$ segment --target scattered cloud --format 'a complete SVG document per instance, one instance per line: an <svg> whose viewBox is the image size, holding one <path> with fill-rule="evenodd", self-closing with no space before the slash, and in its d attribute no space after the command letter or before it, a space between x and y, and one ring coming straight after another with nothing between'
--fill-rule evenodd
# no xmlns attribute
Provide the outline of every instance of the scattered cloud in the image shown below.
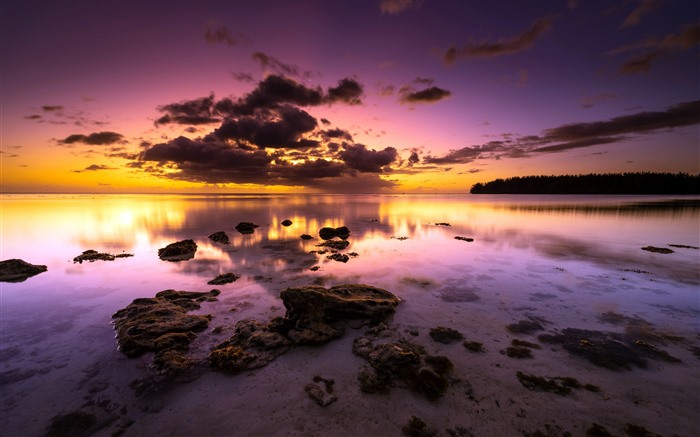
<svg viewBox="0 0 700 437"><path fill-rule="evenodd" d="M598 145L615 143L628 139L634 135L642 135L659 131L700 124L700 100L676 104L664 111L652 112L640 112L635 114L617 117L604 121L567 124L546 130L540 135L514 137L504 135L504 141L492 141L483 145L470 146L451 151L443 156L425 156L424 163L446 165L460 163L469 163L479 159L491 159L527 157L539 154L559 152Z"/></svg>
<svg viewBox="0 0 700 437"><path fill-rule="evenodd" d="M457 60L463 58L485 58L512 55L530 49L533 45L535 40L551 28L555 20L554 16L548 16L536 20L524 31L516 35L509 38L502 38L496 41L490 41L486 40L478 43L471 39L463 48L458 48L454 46L447 50L442 56L443 60L446 65L451 65Z"/></svg>
<svg viewBox="0 0 700 437"><path fill-rule="evenodd" d="M257 62L262 70L266 72L270 72L281 75L301 78L307 80L320 74L318 73L303 69L296 65L285 63L270 55L260 52L254 52L251 56L253 60Z"/></svg>
<svg viewBox="0 0 700 437"><path fill-rule="evenodd" d="M74 134L69 136L62 140L57 141L60 144L69 145L79 143L87 145L107 145L124 142L124 137L120 133L105 131L103 132L98 132L87 135L81 134Z"/></svg>
<svg viewBox="0 0 700 437"><path fill-rule="evenodd" d="M347 145L344 151L340 153L340 158L344 162L351 168L362 172L377 173L383 172L383 168L390 165L397 159L398 155L397 150L392 147L388 147L380 151L371 150L367 149L365 145L361 144Z"/></svg>
<svg viewBox="0 0 700 437"><path fill-rule="evenodd" d="M113 170L116 168L103 165L101 165L93 164L89 166L82 170L74 170L75 173L80 173L88 171L94 171L109 170Z"/></svg>
<svg viewBox="0 0 700 437"><path fill-rule="evenodd" d="M255 82L255 78L254 80L252 73L240 72L231 72L231 76L236 80L240 82L248 83L252 83Z"/></svg>
<svg viewBox="0 0 700 437"><path fill-rule="evenodd" d="M655 10L660 4L660 0L640 0L637 6L626 18L623 23L621 27L629 27L638 24L643 16L647 15Z"/></svg>
<svg viewBox="0 0 700 437"><path fill-rule="evenodd" d="M228 28L224 26L222 26L215 29L208 29L205 34L205 38L208 43L213 44L221 43L226 44L230 46L236 45L240 40L241 36L234 36Z"/></svg>
<svg viewBox="0 0 700 437"><path fill-rule="evenodd" d="M631 56L618 70L618 74L627 74L646 73L651 70L652 62L659 58L669 55L675 52L680 52L688 50L695 46L700 45L700 24L694 24L685 26L677 33L668 34L662 38L653 36L636 42L618 47L606 53L612 56L623 54L631 54Z"/></svg>
<svg viewBox="0 0 700 437"><path fill-rule="evenodd" d="M404 90L402 87L400 101L403 104L430 103L434 103L445 99L451 96L451 92L437 87L433 86L419 91Z"/></svg>
<svg viewBox="0 0 700 437"><path fill-rule="evenodd" d="M63 106L59 105L44 105L41 107L43 111L48 112L52 112L61 111L65 108Z"/></svg>
<svg viewBox="0 0 700 437"><path fill-rule="evenodd" d="M182 101L178 103L173 103L158 107L158 111L166 113L154 123L157 125L172 123L188 125L197 125L215 123L221 120L213 114L214 96L212 93L210 96L187 101Z"/></svg>
<svg viewBox="0 0 700 437"><path fill-rule="evenodd" d="M350 78L346 78L339 81L337 86L328 89L326 101L333 103L334 102L343 102L347 104L354 105L362 104L361 97L363 93L363 86L355 80Z"/></svg>
<svg viewBox="0 0 700 437"><path fill-rule="evenodd" d="M621 96L615 93L602 93L597 95L589 96L585 96L581 101L581 105L584 109L588 109L600 103L619 99Z"/></svg>
<svg viewBox="0 0 700 437"><path fill-rule="evenodd" d="M420 0L381 0L379 5L381 10L382 14L386 14L393 15L397 14L411 8L417 8L422 1Z"/></svg>

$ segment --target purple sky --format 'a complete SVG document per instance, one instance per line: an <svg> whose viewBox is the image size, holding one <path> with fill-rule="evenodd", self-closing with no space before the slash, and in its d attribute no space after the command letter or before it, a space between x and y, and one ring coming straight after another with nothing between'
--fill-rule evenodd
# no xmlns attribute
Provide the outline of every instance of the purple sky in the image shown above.
<svg viewBox="0 0 700 437"><path fill-rule="evenodd" d="M529 1L177 1L2 1L2 191L91 192L235 192L336 191L465 192L476 182L517 175L639 171L700 172L700 5L693 0Z"/></svg>

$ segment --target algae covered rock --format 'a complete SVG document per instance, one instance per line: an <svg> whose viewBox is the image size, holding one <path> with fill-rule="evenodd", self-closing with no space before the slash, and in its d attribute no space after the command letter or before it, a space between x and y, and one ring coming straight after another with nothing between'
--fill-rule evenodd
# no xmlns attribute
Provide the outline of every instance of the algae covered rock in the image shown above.
<svg viewBox="0 0 700 437"><path fill-rule="evenodd" d="M156 298L138 298L126 307L116 312L112 317L120 351L129 357L135 357L147 352L155 352L154 366L160 373L171 374L179 373L191 367L191 363L185 356L191 341L196 337L195 333L206 328L211 318L209 315L195 315L187 314L188 311L200 308L199 302L213 298L219 294L218 290L213 290L207 293L170 290L165 290L156 294Z"/></svg>
<svg viewBox="0 0 700 437"><path fill-rule="evenodd" d="M213 279L207 282L207 284L212 285L221 285L234 282L240 278L241 276L233 273L225 273L217 276Z"/></svg>
<svg viewBox="0 0 700 437"><path fill-rule="evenodd" d="M43 272L47 271L47 266L43 265L34 265L20 259L10 259L8 260L0 261L0 281L5 282L20 282L24 281L28 278Z"/></svg>
<svg viewBox="0 0 700 437"><path fill-rule="evenodd" d="M101 253L95 250L87 250L81 253L83 254L77 256L72 259L74 263L90 262L99 261L97 260L106 261L113 261L117 258L133 257L133 254L125 253L115 255L107 253Z"/></svg>
<svg viewBox="0 0 700 437"><path fill-rule="evenodd" d="M214 242L222 244L229 244L229 238L227 234L223 231L218 231L208 236L209 239Z"/></svg>
<svg viewBox="0 0 700 437"><path fill-rule="evenodd" d="M322 344L343 335L347 321L351 319L363 319L378 320L394 312L400 299L386 290L363 284L347 284L327 289L319 286L297 287L284 289L280 294L287 311L285 317L276 317L266 323L250 320L242 320L237 323L234 335L228 340L218 345L210 354L210 365L231 373L263 366L295 345Z"/></svg>
<svg viewBox="0 0 700 437"><path fill-rule="evenodd" d="M164 248L158 249L158 255L160 259L170 261L180 261L194 258L195 253L197 249L197 245L192 239L188 239L169 244Z"/></svg>

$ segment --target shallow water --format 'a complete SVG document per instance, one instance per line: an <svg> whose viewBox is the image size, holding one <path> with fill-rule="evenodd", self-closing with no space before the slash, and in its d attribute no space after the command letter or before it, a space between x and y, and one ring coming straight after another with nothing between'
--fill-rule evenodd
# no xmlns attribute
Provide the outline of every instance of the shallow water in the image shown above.
<svg viewBox="0 0 700 437"><path fill-rule="evenodd" d="M478 435L496 432L532 432L558 426L579 436L592 422L605 424L616 435L628 422L640 424L658 433L688 435L699 425L695 413L700 398L699 359L691 352L700 346L700 251L691 247L670 247L675 253L663 254L641 251L641 247L700 246L700 198L620 196L413 196L409 195L199 196L134 195L108 196L2 195L2 259L18 258L48 267L48 271L18 283L0 283L0 386L2 397L0 431L2 435L44 435L54 416L80 410L103 411L101 436L122 430L125 435L146 435L156 431L174 435L346 435L387 432L397 435L413 413L440 430L462 427ZM348 337L320 348L300 348L260 370L229 378L202 365L188 381L162 382L149 367L150 356L129 360L118 352L109 317L137 297L151 297L163 289L209 291L207 281L226 271L242 275L237 282L220 286L219 302L205 303L197 313L214 315L210 328L222 326L223 334L202 333L192 345L191 356L204 362L211 347L231 336L233 324L244 317L265 320L284 313L278 292L289 286L364 283L387 289L403 299L392 322L395 327L418 331L417 341L453 360L458 377L470 380L474 390L490 402L487 408L452 392L436 405L398 388L390 396L359 393L355 375L362 362L350 353ZM676 340L661 346L682 363L650 362L648 369L618 372L597 368L584 359L547 346L530 361L510 359L499 352L515 337L504 326L532 316L543 319L548 333L571 327L619 332L624 328L599 321L606 311L642 320ZM564 409L584 411L570 418L569 428L538 413L518 414L522 406L561 400L553 394L529 392L512 376L517 369L548 376L575 376L607 388L607 406L597 407L582 395ZM350 247L340 252L357 254L344 264L316 254L320 227L350 227ZM317 371L335 374L339 402L323 409L312 403L301 389ZM433 343L426 331L438 325L451 327L486 345L487 355L473 357L460 346ZM190 238L199 245L194 259L178 262L160 261L156 252L169 243ZM72 259L86 249L135 255L110 261L73 263ZM257 419L222 417L224 404L249 408ZM520 403L506 425L498 424L499 410L507 400ZM235 232L234 226L244 220L260 225L251 236ZM206 236L223 229L232 241L227 245L212 243ZM145 396L134 382L157 380L160 388ZM293 403L304 407L280 417L279 407ZM355 408L368 415L364 424L347 412ZM477 425L467 406L482 413ZM351 399L373 407L343 405ZM311 241L300 240L302 233L317 237ZM287 218L294 223L287 228L279 224ZM457 240L455 236L474 238L473 242ZM316 356L327 364L319 369ZM265 425L273 417L278 426Z"/></svg>

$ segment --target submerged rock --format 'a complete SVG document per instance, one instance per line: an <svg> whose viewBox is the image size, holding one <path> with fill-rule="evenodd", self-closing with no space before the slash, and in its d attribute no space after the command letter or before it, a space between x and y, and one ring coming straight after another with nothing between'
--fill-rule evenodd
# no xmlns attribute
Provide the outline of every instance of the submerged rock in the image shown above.
<svg viewBox="0 0 700 437"><path fill-rule="evenodd" d="M244 234L251 234L253 233L255 229L259 227L258 225L250 222L239 222L235 227L235 228L239 233Z"/></svg>
<svg viewBox="0 0 700 437"><path fill-rule="evenodd" d="M342 226L337 228L325 227L320 229L319 234L320 238L325 240L329 240L335 237L338 237L344 240L348 238L350 234L349 228L345 226Z"/></svg>
<svg viewBox="0 0 700 437"><path fill-rule="evenodd" d="M510 332L517 333L531 334L537 331L544 330L544 326L538 321L534 320L520 320L519 322L508 325L507 328Z"/></svg>
<svg viewBox="0 0 700 437"><path fill-rule="evenodd" d="M596 392L600 391L599 387L591 384L582 385L578 380L572 377L562 377L546 378L533 375L518 371L516 375L520 383L529 390L534 391L549 392L564 396L570 394L572 389L585 389L592 392Z"/></svg>
<svg viewBox="0 0 700 437"><path fill-rule="evenodd" d="M197 245L192 239L188 239L169 244L164 248L158 249L158 255L161 260L174 261L180 261L194 258L195 253L197 249Z"/></svg>
<svg viewBox="0 0 700 437"><path fill-rule="evenodd" d="M343 335L347 321L353 319L363 319L378 320L392 313L399 302L398 298L388 291L367 285L357 284L347 284L328 289L318 286L288 288L279 293L287 311L285 317L275 317L266 324L251 320L241 320L236 324L235 333L229 340L218 345L210 354L210 365L231 373L263 366L285 352L293 345L322 344Z"/></svg>
<svg viewBox="0 0 700 437"><path fill-rule="evenodd" d="M81 263L85 261L93 262L98 260L107 261L112 261L118 258L133 257L133 254L125 253L115 255L107 253L101 253L94 250L86 250L80 255L73 258L73 263Z"/></svg>
<svg viewBox="0 0 700 437"><path fill-rule="evenodd" d="M463 335L458 331L450 328L440 326L431 329L429 333L430 337L434 340L444 344L448 344L454 341L461 340L463 339Z"/></svg>
<svg viewBox="0 0 700 437"><path fill-rule="evenodd" d="M299 237L303 240L310 240L314 238L314 237L308 234L303 234Z"/></svg>
<svg viewBox="0 0 700 437"><path fill-rule="evenodd" d="M402 432L404 436L411 437L434 437L438 436L438 432L434 429L429 427L425 422L416 416L412 416L407 425L402 428Z"/></svg>
<svg viewBox="0 0 700 437"><path fill-rule="evenodd" d="M313 379L314 383L307 384L304 388L308 395L320 406L324 407L338 400L337 398L333 393L333 386L335 381L332 379L327 379L317 375ZM323 387L319 384L323 382Z"/></svg>
<svg viewBox="0 0 700 437"><path fill-rule="evenodd" d="M292 225L292 221L287 219L281 222L282 227L283 226L287 227Z"/></svg>
<svg viewBox="0 0 700 437"><path fill-rule="evenodd" d="M328 258L328 259L344 263L347 263L349 260L349 256L345 254L335 253L326 257Z"/></svg>
<svg viewBox="0 0 700 437"><path fill-rule="evenodd" d="M207 282L207 284L212 285L221 285L234 282L241 276L233 273L225 273L219 275L213 279Z"/></svg>
<svg viewBox="0 0 700 437"><path fill-rule="evenodd" d="M189 348L189 344L196 336L195 332L203 330L208 326L211 316L193 315L187 313L188 311L201 308L199 302L212 299L220 293L217 289L207 292L197 292L165 290L156 294L156 298L138 298L126 307L116 312L112 317L120 351L129 357L136 357L148 352L155 352L153 365L162 374L176 374L188 369L192 364L185 354Z"/></svg>
<svg viewBox="0 0 700 437"><path fill-rule="evenodd" d="M20 282L24 281L28 278L47 271L47 265L34 265L20 259L10 259L8 260L0 261L0 281L5 282Z"/></svg>
<svg viewBox="0 0 700 437"><path fill-rule="evenodd" d="M449 377L453 368L453 364L447 357L428 355L424 347L402 339L392 343L386 343L375 345L369 337L357 337L353 343L353 353L367 360L369 365L360 370L358 377L361 390L368 393L386 393L395 386L397 380L407 384L409 388L424 395L431 400L436 400L445 393L450 383Z"/></svg>
<svg viewBox="0 0 700 437"><path fill-rule="evenodd" d="M229 238L227 234L223 231L218 231L208 236L208 237L211 241L223 244L229 244Z"/></svg>
<svg viewBox="0 0 700 437"><path fill-rule="evenodd" d="M625 334L569 328L565 328L560 334L542 334L537 337L539 341L552 344L562 344L562 347L570 353L587 359L596 366L603 367L613 370L619 370L623 369L630 370L633 365L638 367L645 368L647 364L646 358L671 362L681 362L678 358L671 356L666 352L646 342Z"/></svg>
<svg viewBox="0 0 700 437"><path fill-rule="evenodd" d="M328 247L332 249L339 250L343 250L347 248L350 244L350 242L346 240L335 240L331 239L317 245L315 246L320 247Z"/></svg>

